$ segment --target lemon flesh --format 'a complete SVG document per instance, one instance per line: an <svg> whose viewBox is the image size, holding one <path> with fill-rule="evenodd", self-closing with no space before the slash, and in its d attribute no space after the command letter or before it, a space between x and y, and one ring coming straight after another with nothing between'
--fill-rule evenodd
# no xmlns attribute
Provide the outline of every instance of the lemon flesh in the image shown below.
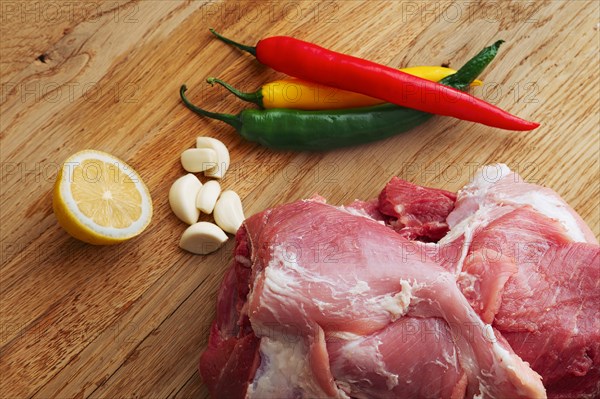
<svg viewBox="0 0 600 399"><path fill-rule="evenodd" d="M57 178L53 193L53 204L54 212L61 226L72 236L85 242L98 245L115 244L139 235L149 224L152 214L152 202L148 189L138 174L123 161L109 154L93 150L86 150L77 153L68 158L63 165Z"/></svg>

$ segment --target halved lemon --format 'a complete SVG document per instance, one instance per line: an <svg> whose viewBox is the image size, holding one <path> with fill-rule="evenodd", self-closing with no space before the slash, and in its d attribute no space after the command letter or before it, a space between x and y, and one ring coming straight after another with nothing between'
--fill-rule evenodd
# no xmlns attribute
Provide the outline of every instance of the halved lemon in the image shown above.
<svg viewBox="0 0 600 399"><path fill-rule="evenodd" d="M88 243L98 245L115 244L139 235L149 224L152 214L152 202L148 189L138 174L125 162L107 153L94 150L84 150L73 155L65 161L58 175L53 192L53 210L60 224L71 236Z"/></svg>

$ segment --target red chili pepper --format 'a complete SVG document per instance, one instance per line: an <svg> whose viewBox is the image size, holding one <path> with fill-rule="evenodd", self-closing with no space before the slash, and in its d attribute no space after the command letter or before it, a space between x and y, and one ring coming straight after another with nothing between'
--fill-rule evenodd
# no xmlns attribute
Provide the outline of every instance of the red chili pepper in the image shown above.
<svg viewBox="0 0 600 399"><path fill-rule="evenodd" d="M212 33L224 42L235 46L254 55L260 62L276 70L298 78L333 87L363 94L402 106L430 113L449 116L507 130L532 130L540 125L537 123L524 120L482 100L456 89L407 74L396 69L355 57L332 51L311 43L284 36L271 37L260 40L255 47L243 45L221 36L212 29Z"/></svg>

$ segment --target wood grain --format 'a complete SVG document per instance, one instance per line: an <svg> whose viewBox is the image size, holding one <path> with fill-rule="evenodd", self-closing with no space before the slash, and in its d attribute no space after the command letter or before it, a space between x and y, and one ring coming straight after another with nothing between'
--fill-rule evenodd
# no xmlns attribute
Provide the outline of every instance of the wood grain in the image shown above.
<svg viewBox="0 0 600 399"><path fill-rule="evenodd" d="M28 398L207 397L195 368L212 320L218 284L230 259L232 241L220 252L203 258L179 251L177 241L185 227L171 214L167 201L168 186L183 173L178 154L192 146L197 134L219 138L230 148L233 166L222 184L240 193L248 216L265 208L319 193L335 205L373 197L394 174L416 183L453 190L460 188L479 165L504 161L530 181L552 187L578 211L598 237L600 233L600 138L599 133L598 2L539 1L533 2L390 1L256 2L149 1L141 2L1 1L1 60L1 242L0 397ZM213 110L236 112L245 106L218 88L207 87L203 82L207 76L219 76L248 91L280 75L209 37L208 26L248 44L268 35L288 34L331 48L395 66L448 63L456 67L484 46L500 38L507 41L483 78L487 84L473 93L516 114L543 124L533 133L512 133L440 117L404 135L373 144L321 154L274 152L240 140L228 126L198 118L181 105L177 93L180 84L187 82L191 99ZM142 236L118 247L96 248L74 241L59 228L52 213L50 191L60 163L71 153L86 148L104 150L124 159L137 169L151 190L156 213L150 227Z"/></svg>

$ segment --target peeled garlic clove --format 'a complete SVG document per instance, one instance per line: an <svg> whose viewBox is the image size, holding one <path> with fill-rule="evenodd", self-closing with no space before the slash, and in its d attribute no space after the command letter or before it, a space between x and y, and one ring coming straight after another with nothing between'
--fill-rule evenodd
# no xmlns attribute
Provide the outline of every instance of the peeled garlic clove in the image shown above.
<svg viewBox="0 0 600 399"><path fill-rule="evenodd" d="M197 208L195 202L198 192L202 186L201 182L195 175L190 173L177 179L170 188L169 195L169 203L173 212L179 219L188 224L193 224L197 222L200 214L200 212Z"/></svg>
<svg viewBox="0 0 600 399"><path fill-rule="evenodd" d="M214 167L203 172L206 177L211 177L220 179L223 178L230 164L230 157L229 152L224 144L220 141L216 139L209 137L198 137L196 140L196 148L202 148L211 149L215 151L217 155L217 165Z"/></svg>
<svg viewBox="0 0 600 399"><path fill-rule="evenodd" d="M221 247L226 242L228 238L221 228L212 223L206 222L198 222L188 227L183 233L179 243L179 246L183 249L192 253L204 255L215 251Z"/></svg>
<svg viewBox="0 0 600 399"><path fill-rule="evenodd" d="M213 149L205 148L192 148L184 151L181 155L181 162L184 169L189 172L199 172L208 170L217 166L217 153Z"/></svg>
<svg viewBox="0 0 600 399"><path fill-rule="evenodd" d="M232 234L235 234L245 219L242 206L241 200L237 193L231 190L226 190L221 195L214 208L213 215L216 223L225 231Z"/></svg>
<svg viewBox="0 0 600 399"><path fill-rule="evenodd" d="M202 212L209 214L213 212L213 211L221 190L220 184L216 180L212 180L205 183L201 188L198 193L196 200L196 207Z"/></svg>

